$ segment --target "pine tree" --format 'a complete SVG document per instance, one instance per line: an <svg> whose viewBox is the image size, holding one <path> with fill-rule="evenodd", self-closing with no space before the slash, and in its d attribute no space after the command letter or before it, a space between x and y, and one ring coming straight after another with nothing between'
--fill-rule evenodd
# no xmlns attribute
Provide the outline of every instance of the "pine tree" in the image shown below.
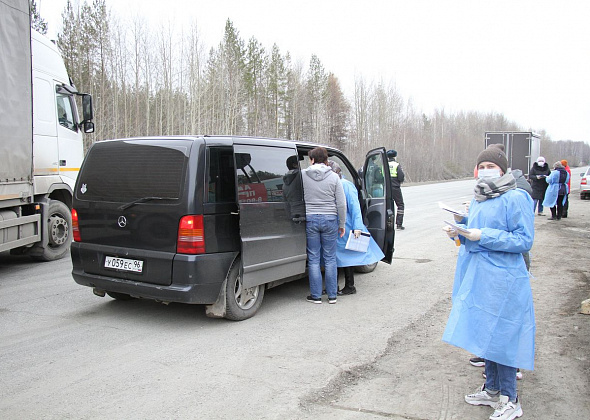
<svg viewBox="0 0 590 420"><path fill-rule="evenodd" d="M31 28L44 35L47 34L48 26L47 22L41 17L39 12L37 8L36 1L34 0L30 0L31 27Z"/></svg>

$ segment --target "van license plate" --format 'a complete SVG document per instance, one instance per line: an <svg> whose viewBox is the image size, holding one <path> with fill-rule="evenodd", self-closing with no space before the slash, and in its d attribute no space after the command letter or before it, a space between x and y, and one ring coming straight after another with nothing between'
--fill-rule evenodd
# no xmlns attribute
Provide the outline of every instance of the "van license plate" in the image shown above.
<svg viewBox="0 0 590 420"><path fill-rule="evenodd" d="M142 273L143 265L143 261L106 256L105 261L104 267L106 268L119 270L140 273Z"/></svg>

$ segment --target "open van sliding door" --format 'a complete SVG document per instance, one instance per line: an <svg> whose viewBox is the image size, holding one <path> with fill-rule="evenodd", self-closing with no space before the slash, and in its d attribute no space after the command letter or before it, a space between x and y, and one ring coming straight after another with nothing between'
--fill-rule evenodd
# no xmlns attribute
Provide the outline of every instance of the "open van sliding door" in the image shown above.
<svg viewBox="0 0 590 420"><path fill-rule="evenodd" d="M391 182L387 157L385 148L380 148L374 149L367 153L363 173L366 201L367 214L366 215L369 231L374 239L381 248L385 256L382 261L391 264L394 248L394 214L393 202L391 194Z"/></svg>
<svg viewBox="0 0 590 420"><path fill-rule="evenodd" d="M302 183L295 147L275 147L260 145L246 145L234 144L234 152L237 192L239 210L241 245L242 279L244 287L248 288L284 278L304 274L306 266L306 235L304 218L305 214ZM294 161L296 170L287 166Z"/></svg>

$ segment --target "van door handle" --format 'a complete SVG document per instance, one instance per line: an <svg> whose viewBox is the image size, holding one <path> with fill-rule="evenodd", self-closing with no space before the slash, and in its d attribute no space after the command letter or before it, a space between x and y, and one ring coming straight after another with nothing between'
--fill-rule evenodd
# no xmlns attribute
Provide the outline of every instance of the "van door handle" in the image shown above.
<svg viewBox="0 0 590 420"><path fill-rule="evenodd" d="M230 212L231 215L239 215L239 211L237 212Z"/></svg>

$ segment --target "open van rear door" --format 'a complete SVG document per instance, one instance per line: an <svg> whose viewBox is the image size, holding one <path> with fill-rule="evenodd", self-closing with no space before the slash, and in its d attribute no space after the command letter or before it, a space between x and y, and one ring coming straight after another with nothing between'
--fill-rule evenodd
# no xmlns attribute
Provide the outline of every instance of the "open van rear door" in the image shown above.
<svg viewBox="0 0 590 420"><path fill-rule="evenodd" d="M240 226L242 273L243 287L248 288L285 278L299 276L306 272L306 249L305 210L301 174L297 161L297 152L295 148L260 145L246 145L234 144L234 153ZM294 159L296 169L289 167Z"/></svg>
<svg viewBox="0 0 590 420"><path fill-rule="evenodd" d="M366 205L367 210L366 217L367 226L373 238L381 248L385 256L382 261L391 264L394 248L394 217L395 215L391 193L391 182L387 157L385 148L381 147L372 150L367 153L363 173L363 184L365 189Z"/></svg>

